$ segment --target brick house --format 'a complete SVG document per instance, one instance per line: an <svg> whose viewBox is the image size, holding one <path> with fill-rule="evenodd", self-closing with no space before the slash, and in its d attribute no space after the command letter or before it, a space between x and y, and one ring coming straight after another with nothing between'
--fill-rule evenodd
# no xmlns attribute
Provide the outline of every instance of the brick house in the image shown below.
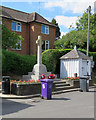
<svg viewBox="0 0 96 120"><path fill-rule="evenodd" d="M27 13L16 10L2 6L2 22L7 25L8 30L13 32L14 31L19 35L21 35L24 39L24 40L21 46L20 47L20 48L15 49L11 49L9 50L14 51L18 53L19 54L25 55L29 55L36 54L37 50L36 39L37 41L38 35L41 35L43 40L44 40L43 42L44 44L42 46L43 51L47 49L53 49L54 47L53 42L54 44L55 38L55 34L56 26L51 24L51 23L37 13L35 12L31 13Z"/></svg>

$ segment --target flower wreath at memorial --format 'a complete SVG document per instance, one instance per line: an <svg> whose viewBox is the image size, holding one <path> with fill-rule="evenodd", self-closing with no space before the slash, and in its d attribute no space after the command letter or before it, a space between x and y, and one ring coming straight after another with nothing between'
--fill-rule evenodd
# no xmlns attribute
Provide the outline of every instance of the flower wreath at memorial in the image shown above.
<svg viewBox="0 0 96 120"><path fill-rule="evenodd" d="M55 74L50 74L48 77L48 79L55 79ZM41 79L45 79L45 75L43 73L41 76Z"/></svg>

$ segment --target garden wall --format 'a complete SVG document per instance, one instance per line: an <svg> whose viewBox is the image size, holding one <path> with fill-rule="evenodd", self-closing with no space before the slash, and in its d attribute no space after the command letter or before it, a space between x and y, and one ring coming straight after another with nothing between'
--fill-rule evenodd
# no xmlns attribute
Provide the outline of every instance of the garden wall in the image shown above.
<svg viewBox="0 0 96 120"><path fill-rule="evenodd" d="M41 93L41 83L25 84L17 84L13 83L12 85L11 83L11 94L19 95L23 96L21 95L26 95L39 94Z"/></svg>
<svg viewBox="0 0 96 120"><path fill-rule="evenodd" d="M27 84L20 84L12 83L11 86L11 94L22 96L25 95L30 95L37 94L41 94L41 83L37 83ZM55 89L55 84L53 83L52 91L56 90Z"/></svg>

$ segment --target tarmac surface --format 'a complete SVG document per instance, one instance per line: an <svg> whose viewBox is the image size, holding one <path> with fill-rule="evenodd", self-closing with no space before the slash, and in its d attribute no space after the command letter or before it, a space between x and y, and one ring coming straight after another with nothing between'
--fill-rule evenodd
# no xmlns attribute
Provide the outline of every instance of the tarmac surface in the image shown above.
<svg viewBox="0 0 96 120"><path fill-rule="evenodd" d="M89 92L81 92L77 91L65 93L60 94L52 95L52 99L50 100L46 100L42 99L39 97L32 98L28 99L3 99L0 101L2 104L2 117L5 118L94 118L94 95L96 92L96 88L91 88Z"/></svg>

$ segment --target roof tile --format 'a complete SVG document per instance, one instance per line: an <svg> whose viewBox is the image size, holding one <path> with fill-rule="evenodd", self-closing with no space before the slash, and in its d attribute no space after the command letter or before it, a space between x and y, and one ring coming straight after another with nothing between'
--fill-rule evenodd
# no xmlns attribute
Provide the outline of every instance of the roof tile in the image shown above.
<svg viewBox="0 0 96 120"><path fill-rule="evenodd" d="M25 23L29 22L32 22L33 21L45 24L50 25L56 27L56 25L51 24L51 23L37 13L35 12L31 13L27 13L20 11L9 8L2 6L0 6L2 10L2 17L8 18L13 20L17 20L23 22L27 22Z"/></svg>
<svg viewBox="0 0 96 120"><path fill-rule="evenodd" d="M69 52L61 57L59 58L62 59L81 59L79 58L87 60L88 59L89 61L90 57L89 57L83 53L78 50L73 49L73 50Z"/></svg>

